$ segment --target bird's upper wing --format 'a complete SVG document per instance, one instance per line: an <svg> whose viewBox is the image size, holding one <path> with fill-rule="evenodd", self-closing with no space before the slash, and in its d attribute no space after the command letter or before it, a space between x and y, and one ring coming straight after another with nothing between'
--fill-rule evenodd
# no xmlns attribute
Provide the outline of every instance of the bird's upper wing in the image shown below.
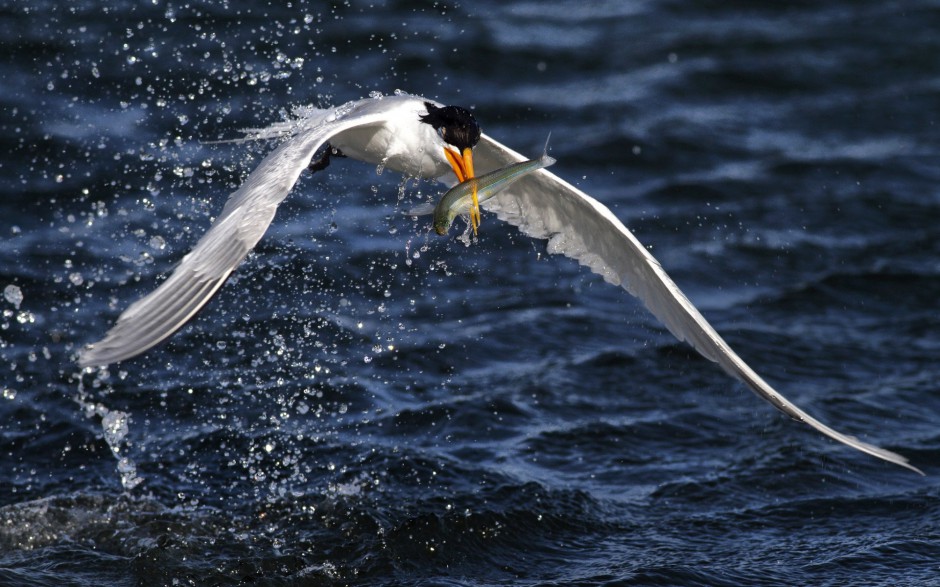
<svg viewBox="0 0 940 587"><path fill-rule="evenodd" d="M271 222L278 206L285 198L318 149L338 133L354 128L383 124L388 114L374 101L367 101L326 110L308 111L305 118L298 121L293 134L262 160L237 191L233 193L208 231L165 281L155 290L126 309L113 327L101 341L87 346L79 353L78 362L81 367L104 365L126 359L141 353L167 338L188 321L213 295L264 234Z"/></svg>
<svg viewBox="0 0 940 587"><path fill-rule="evenodd" d="M829 437L864 452L923 474L902 456L841 433L825 425L799 408L770 386L736 354L693 305L663 269L660 264L608 208L585 193L546 170L540 170L523 178L487 202L486 209L496 213L498 218L516 226L527 236L548 239L547 250L573 258L613 284L621 286L637 298L680 340L688 342L700 353L746 384L751 390L793 419L804 422ZM527 158L484 135L474 151L475 169L483 173Z"/></svg>

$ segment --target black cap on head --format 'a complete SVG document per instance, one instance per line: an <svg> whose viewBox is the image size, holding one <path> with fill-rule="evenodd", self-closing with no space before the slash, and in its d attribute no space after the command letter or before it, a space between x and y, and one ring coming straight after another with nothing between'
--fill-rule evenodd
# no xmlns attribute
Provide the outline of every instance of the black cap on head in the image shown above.
<svg viewBox="0 0 940 587"><path fill-rule="evenodd" d="M466 148L472 148L477 144L481 136L481 130L474 117L469 110L458 106L449 106L439 107L429 102L424 102L429 114L419 116L421 121L430 125L438 131L445 142L454 146L461 152Z"/></svg>

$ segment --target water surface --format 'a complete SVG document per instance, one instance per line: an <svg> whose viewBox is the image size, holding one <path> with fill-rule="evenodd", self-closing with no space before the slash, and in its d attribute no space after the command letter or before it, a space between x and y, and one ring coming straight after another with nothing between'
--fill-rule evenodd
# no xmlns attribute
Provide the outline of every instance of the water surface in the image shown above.
<svg viewBox="0 0 940 587"><path fill-rule="evenodd" d="M252 2L172 3L15 2L0 10L0 187L0 288L4 289L0 327L0 583L15 585L403 584L926 585L937 581L940 463L937 300L940 295L940 61L940 11L934 2L714 3L636 2L313 3L278 8ZM302 178L264 240L204 311L166 344L106 371L81 375L72 361L80 345L99 339L126 306L155 286L205 230L223 202L270 147L210 143L281 119L295 104L331 105L398 89L473 108L488 135L535 156L551 130L555 172L605 202L653 253L733 347L778 390L836 429L904 454L928 474L924 479L836 444L779 414L681 343L624 292L487 215L477 242L441 238L400 212L441 189L340 160L323 175Z"/></svg>

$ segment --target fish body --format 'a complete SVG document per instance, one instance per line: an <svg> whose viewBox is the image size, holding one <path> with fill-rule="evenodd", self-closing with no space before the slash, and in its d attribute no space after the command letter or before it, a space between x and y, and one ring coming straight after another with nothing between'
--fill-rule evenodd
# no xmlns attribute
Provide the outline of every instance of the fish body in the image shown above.
<svg viewBox="0 0 940 587"><path fill-rule="evenodd" d="M428 205L420 206L409 211L413 216L433 212L433 226L438 235L446 235L455 219L458 215L469 211L472 203L474 189L476 190L478 201L482 203L521 178L539 169L551 166L557 161L548 155L546 141L546 148L541 157L509 165L478 177L473 177L454 186L444 195L433 209Z"/></svg>

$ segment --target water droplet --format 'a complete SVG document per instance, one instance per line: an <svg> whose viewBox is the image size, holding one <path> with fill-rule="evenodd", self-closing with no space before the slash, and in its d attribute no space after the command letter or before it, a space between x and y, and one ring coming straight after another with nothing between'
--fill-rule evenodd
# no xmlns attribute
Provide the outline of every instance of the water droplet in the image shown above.
<svg viewBox="0 0 940 587"><path fill-rule="evenodd" d="M10 284L6 286L4 290L4 297L6 301L14 305L15 309L19 309L24 297L21 290L18 286Z"/></svg>

